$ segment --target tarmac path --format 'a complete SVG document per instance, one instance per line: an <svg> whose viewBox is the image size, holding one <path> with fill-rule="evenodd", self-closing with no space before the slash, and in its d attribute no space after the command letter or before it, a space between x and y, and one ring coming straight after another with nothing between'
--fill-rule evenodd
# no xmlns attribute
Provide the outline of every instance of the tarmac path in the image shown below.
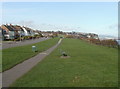
<svg viewBox="0 0 120 89"><path fill-rule="evenodd" d="M1 46L0 49L4 49L14 47L26 45L35 43L49 39L51 38L40 38L38 39L34 39L22 41L20 42L21 41L13 42L15 41L2 42L2 44L1 43L0 46L2 45L2 48Z"/></svg>
<svg viewBox="0 0 120 89"><path fill-rule="evenodd" d="M60 43L61 43L62 39L60 39L57 44L45 51L40 53L37 55L21 63L6 71L2 73L2 85L3 89L4 87L8 87L17 79L26 73L38 63L48 55L56 48L57 48Z"/></svg>

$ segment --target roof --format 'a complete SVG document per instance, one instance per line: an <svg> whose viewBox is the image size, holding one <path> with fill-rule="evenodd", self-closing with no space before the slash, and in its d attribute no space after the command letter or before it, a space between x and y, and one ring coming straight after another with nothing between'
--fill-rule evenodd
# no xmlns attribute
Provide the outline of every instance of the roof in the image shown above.
<svg viewBox="0 0 120 89"><path fill-rule="evenodd" d="M21 30L23 31L22 27L17 25L14 25L13 28L18 31L22 31Z"/></svg>
<svg viewBox="0 0 120 89"><path fill-rule="evenodd" d="M8 25L4 25L5 27L11 31L14 31L14 28L12 26Z"/></svg>
<svg viewBox="0 0 120 89"><path fill-rule="evenodd" d="M32 29L27 27L23 27L28 31L31 31Z"/></svg>

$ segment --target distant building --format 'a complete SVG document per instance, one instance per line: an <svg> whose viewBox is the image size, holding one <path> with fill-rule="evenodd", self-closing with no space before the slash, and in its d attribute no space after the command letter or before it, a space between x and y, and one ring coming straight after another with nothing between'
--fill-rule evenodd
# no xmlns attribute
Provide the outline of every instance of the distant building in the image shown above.
<svg viewBox="0 0 120 89"><path fill-rule="evenodd" d="M24 27L25 26L22 27L24 31L24 35L27 36L34 36L35 35L34 30L30 29L32 28Z"/></svg>
<svg viewBox="0 0 120 89"><path fill-rule="evenodd" d="M31 29L27 27L23 27L16 25L9 24L9 26L7 23L6 25L2 25L1 28L3 32L2 31L2 35L3 35L5 40L16 39L20 37L27 36L34 36L35 35L34 30Z"/></svg>
<svg viewBox="0 0 120 89"><path fill-rule="evenodd" d="M4 40L3 36L4 38L3 34L3 31L1 27L0 28L0 41Z"/></svg>
<svg viewBox="0 0 120 89"><path fill-rule="evenodd" d="M96 34L90 33L86 35L88 36L86 37L93 39L99 39L98 35Z"/></svg>
<svg viewBox="0 0 120 89"><path fill-rule="evenodd" d="M1 27L3 31L4 39L14 39L15 37L15 33L14 28L13 28L9 25L2 25Z"/></svg>

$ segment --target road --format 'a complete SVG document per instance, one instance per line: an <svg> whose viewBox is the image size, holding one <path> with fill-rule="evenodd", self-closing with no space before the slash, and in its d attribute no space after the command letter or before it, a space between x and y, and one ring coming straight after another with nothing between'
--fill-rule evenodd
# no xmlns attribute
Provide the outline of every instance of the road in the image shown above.
<svg viewBox="0 0 120 89"><path fill-rule="evenodd" d="M11 41L7 42L2 42L2 47L1 47L0 48L0 49L4 49L14 47L26 45L35 43L49 39L51 38L38 38L40 39L36 39L23 41L19 42L21 41L15 42ZM0 47L1 45L0 43Z"/></svg>

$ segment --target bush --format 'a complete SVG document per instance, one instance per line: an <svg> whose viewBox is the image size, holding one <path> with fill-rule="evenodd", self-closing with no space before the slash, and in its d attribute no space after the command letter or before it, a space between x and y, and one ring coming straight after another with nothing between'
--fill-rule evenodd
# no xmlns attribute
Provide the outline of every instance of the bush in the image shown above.
<svg viewBox="0 0 120 89"><path fill-rule="evenodd" d="M99 39L88 39L88 41L95 44L100 45L101 43Z"/></svg>
<svg viewBox="0 0 120 89"><path fill-rule="evenodd" d="M117 47L118 45L117 41L115 40L110 39L108 40L101 40L101 44L105 46L112 47Z"/></svg>
<svg viewBox="0 0 120 89"><path fill-rule="evenodd" d="M111 39L103 40L95 39L91 39L87 38L89 39L83 39L86 40L88 42L99 45L108 46L109 47L118 48L118 42L115 40Z"/></svg>

